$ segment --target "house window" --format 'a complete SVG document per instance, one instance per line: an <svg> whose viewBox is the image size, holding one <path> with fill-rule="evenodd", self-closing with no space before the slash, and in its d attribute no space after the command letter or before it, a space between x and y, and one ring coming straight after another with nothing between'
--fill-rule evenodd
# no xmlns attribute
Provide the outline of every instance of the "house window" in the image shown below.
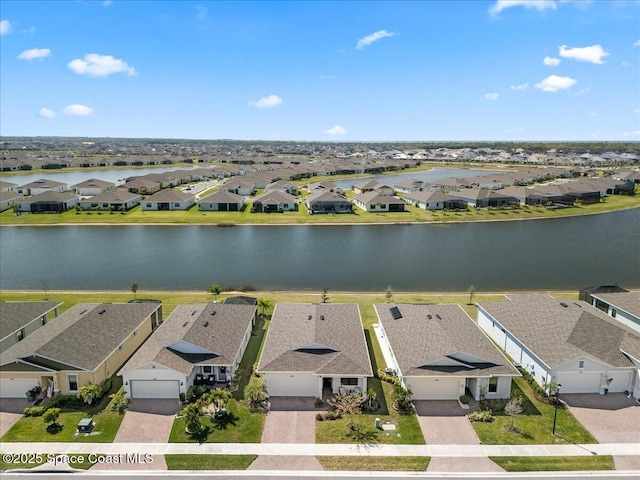
<svg viewBox="0 0 640 480"><path fill-rule="evenodd" d="M584 369L584 360L579 360L579 363L578 368L582 369L583 367Z"/></svg>
<svg viewBox="0 0 640 480"><path fill-rule="evenodd" d="M203 366L203 373L208 374L212 373L212 367L210 366Z"/></svg>
<svg viewBox="0 0 640 480"><path fill-rule="evenodd" d="M24 338L25 337L25 333L24 329L22 329L17 332L16 333L16 337L18 342L22 341Z"/></svg>
<svg viewBox="0 0 640 480"><path fill-rule="evenodd" d="M69 374L68 377L68 382L69 390L72 391L78 391L78 376L74 374Z"/></svg>
<svg viewBox="0 0 640 480"><path fill-rule="evenodd" d="M47 321L47 320L46 316L42 318L41 322L42 326L46 325Z"/></svg>
<svg viewBox="0 0 640 480"><path fill-rule="evenodd" d="M341 386L342 385L357 386L358 384L358 378L356 378L344 377L340 379Z"/></svg>
<svg viewBox="0 0 640 480"><path fill-rule="evenodd" d="M180 203L174 203L174 207L180 207Z"/></svg>
<svg viewBox="0 0 640 480"><path fill-rule="evenodd" d="M151 206L152 208L152 204L151 203L147 203L146 206L150 208Z"/></svg>
<svg viewBox="0 0 640 480"><path fill-rule="evenodd" d="M488 392L491 393L497 393L498 389L498 378L496 377L491 377L489 380Z"/></svg>
<svg viewBox="0 0 640 480"><path fill-rule="evenodd" d="M611 312L611 316L614 318L616 318L617 314L617 310L614 308L612 308Z"/></svg>

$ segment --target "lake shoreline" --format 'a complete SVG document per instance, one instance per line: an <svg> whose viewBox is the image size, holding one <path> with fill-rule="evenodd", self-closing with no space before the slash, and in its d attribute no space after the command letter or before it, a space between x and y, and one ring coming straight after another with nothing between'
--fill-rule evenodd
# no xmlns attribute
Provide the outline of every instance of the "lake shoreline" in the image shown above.
<svg viewBox="0 0 640 480"><path fill-rule="evenodd" d="M439 225L473 223L482 223L543 220L569 218L610 213L640 208L640 204L608 210L595 212L587 212L549 217L540 216L536 217L502 218L491 219L439 220L416 221L364 222L325 222L293 223L239 223L221 222L217 223L209 222L205 223L197 222L190 223L164 222L153 222L149 223L137 222L124 222L120 223L104 222L78 223L74 222L39 224L0 223L0 227L28 227L89 226L169 226L214 226L222 228L250 226L254 227L259 226L287 227L300 226L361 226L394 225L404 226L413 225Z"/></svg>

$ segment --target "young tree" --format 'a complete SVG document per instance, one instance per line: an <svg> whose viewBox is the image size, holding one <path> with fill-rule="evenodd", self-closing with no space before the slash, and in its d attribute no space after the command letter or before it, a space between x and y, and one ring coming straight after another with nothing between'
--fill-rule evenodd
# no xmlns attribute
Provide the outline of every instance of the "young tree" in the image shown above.
<svg viewBox="0 0 640 480"><path fill-rule="evenodd" d="M336 394L333 399L328 399L327 403L334 408L336 413L341 416L350 415L350 421L348 427L352 430L358 430L357 424L353 420L353 414L360 414L362 410L362 395L359 393L353 393L345 392Z"/></svg>
<svg viewBox="0 0 640 480"><path fill-rule="evenodd" d="M44 422L48 424L48 427L50 427L57 424L57 421L59 417L60 413L60 408L55 407L57 408L51 408L47 409L43 415L43 418Z"/></svg>
<svg viewBox="0 0 640 480"><path fill-rule="evenodd" d="M258 301L258 307L260 311L261 315L265 315L266 311L270 308L271 304L271 303L268 299L264 298L259 298Z"/></svg>
<svg viewBox="0 0 640 480"><path fill-rule="evenodd" d="M210 293L214 295L215 301L217 304L219 294L220 294L222 290L220 286L216 284L212 285L211 285L208 290Z"/></svg>
<svg viewBox="0 0 640 480"><path fill-rule="evenodd" d="M523 411L522 402L519 397L514 397L510 399L510 400L504 408L505 413L511 417L511 423L510 430L513 431L514 429L514 420L515 416L519 415Z"/></svg>
<svg viewBox="0 0 640 480"><path fill-rule="evenodd" d="M133 282L130 287L130 289L134 295L135 299L137 300L138 283L134 282Z"/></svg>
<svg viewBox="0 0 640 480"><path fill-rule="evenodd" d="M411 405L412 394L411 390L406 389L401 385L394 385L393 390L392 398L395 405L399 410L408 410Z"/></svg>
<svg viewBox="0 0 640 480"><path fill-rule="evenodd" d="M386 298L386 303L390 303L392 299L393 295L393 293L390 285L388 287L386 290L385 296Z"/></svg>
<svg viewBox="0 0 640 480"><path fill-rule="evenodd" d="M376 400L377 394L374 388L369 387L367 390L367 399L369 407L370 409L372 406L372 402Z"/></svg>
<svg viewBox="0 0 640 480"><path fill-rule="evenodd" d="M327 303L329 299L328 295L328 291L327 287L324 287L323 290L321 297L322 301L322 303Z"/></svg>
<svg viewBox="0 0 640 480"><path fill-rule="evenodd" d="M244 389L244 397L249 403L250 407L255 408L262 402L268 398L267 392L264 385L262 378L254 376L252 376L249 382Z"/></svg>
<svg viewBox="0 0 640 480"><path fill-rule="evenodd" d="M191 434L196 434L201 432L203 428L200 418L202 414L202 410L201 406L199 402L194 402L186 406L181 412L181 414L185 422L187 432Z"/></svg>
<svg viewBox="0 0 640 480"><path fill-rule="evenodd" d="M101 389L97 384L89 383L88 384L81 386L79 390L79 395L83 400L83 401L89 405L92 405L93 401L100 397Z"/></svg>
<svg viewBox="0 0 640 480"><path fill-rule="evenodd" d="M468 291L469 295L469 300L468 305L473 305L474 301L475 294L476 290L474 286L472 285L471 285Z"/></svg>

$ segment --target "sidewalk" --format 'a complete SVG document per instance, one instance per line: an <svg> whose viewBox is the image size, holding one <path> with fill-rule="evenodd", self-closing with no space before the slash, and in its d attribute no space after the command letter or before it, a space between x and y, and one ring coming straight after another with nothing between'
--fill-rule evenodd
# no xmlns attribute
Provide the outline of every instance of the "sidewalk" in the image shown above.
<svg viewBox="0 0 640 480"><path fill-rule="evenodd" d="M26 443L1 443L0 454L45 454L49 453L62 454L88 453L113 455L139 453L143 454L214 454L237 455L241 454L297 456L402 456L458 457L519 456L576 456L599 455L632 456L640 456L640 444L634 443L582 444L560 445L414 445L288 444L206 443L201 444L187 443L79 443L30 442Z"/></svg>

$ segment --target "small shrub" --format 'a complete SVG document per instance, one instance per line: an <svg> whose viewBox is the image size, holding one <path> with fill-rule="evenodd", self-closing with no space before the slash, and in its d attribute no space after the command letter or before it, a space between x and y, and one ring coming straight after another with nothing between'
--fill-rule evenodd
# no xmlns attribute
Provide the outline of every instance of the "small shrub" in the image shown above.
<svg viewBox="0 0 640 480"><path fill-rule="evenodd" d="M376 376L378 378L383 381L387 382L395 386L401 386L401 383L398 377L387 373L383 370L382 369L378 369Z"/></svg>
<svg viewBox="0 0 640 480"><path fill-rule="evenodd" d="M56 395L47 403L46 407L47 409L54 408L58 408L65 411L82 410L86 407L81 397L77 395Z"/></svg>
<svg viewBox="0 0 640 480"><path fill-rule="evenodd" d="M46 407L42 406L36 406L32 407L29 407L25 408L23 414L27 417L38 417L43 415L46 409Z"/></svg>
<svg viewBox="0 0 640 480"><path fill-rule="evenodd" d="M459 398L460 403L464 404L468 404L469 402L469 396L465 395L461 395Z"/></svg>
<svg viewBox="0 0 640 480"><path fill-rule="evenodd" d="M324 402L321 399L317 398L316 399L314 403L315 408L320 408L324 406Z"/></svg>
<svg viewBox="0 0 640 480"><path fill-rule="evenodd" d="M315 417L317 421L324 421L325 419L325 418L323 414L324 413L318 412Z"/></svg>
<svg viewBox="0 0 640 480"><path fill-rule="evenodd" d="M342 415L340 413L333 411L329 411L324 415L325 419L326 420L330 420L328 421L340 419L342 418Z"/></svg>
<svg viewBox="0 0 640 480"><path fill-rule="evenodd" d="M193 386L189 387L188 392L187 390L186 398L189 403L193 403L198 401L204 394L206 391L204 387L199 385L197 386Z"/></svg>
<svg viewBox="0 0 640 480"><path fill-rule="evenodd" d="M507 399L485 399L480 402L480 409L484 411L487 410L494 412L503 412L505 407L509 400Z"/></svg>
<svg viewBox="0 0 640 480"><path fill-rule="evenodd" d="M111 391L112 385L112 378L108 376L101 385L100 399L106 395Z"/></svg>
<svg viewBox="0 0 640 480"><path fill-rule="evenodd" d="M469 421L474 422L490 422L494 421L494 418L491 411L489 410L482 410L484 411L470 413L468 416Z"/></svg>

